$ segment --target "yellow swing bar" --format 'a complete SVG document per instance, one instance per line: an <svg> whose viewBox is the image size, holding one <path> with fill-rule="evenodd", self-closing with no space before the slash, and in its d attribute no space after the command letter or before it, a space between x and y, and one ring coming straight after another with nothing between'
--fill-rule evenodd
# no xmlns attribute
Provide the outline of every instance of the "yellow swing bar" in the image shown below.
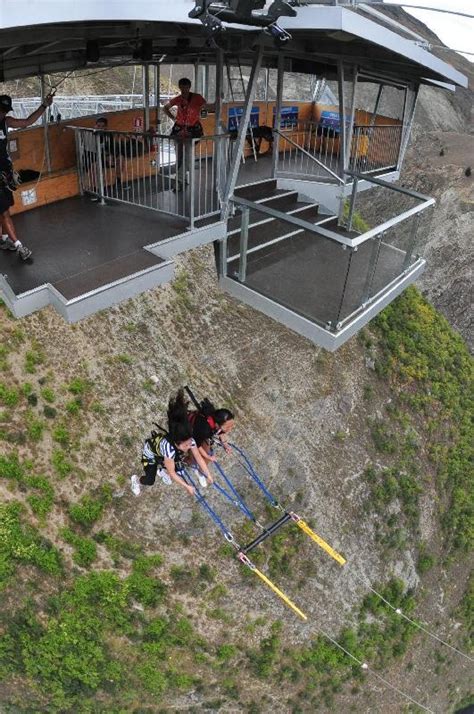
<svg viewBox="0 0 474 714"><path fill-rule="evenodd" d="M307 523L300 518L294 520L295 524L306 534L341 565L341 566L346 563L346 559L338 553L327 543L309 527Z"/></svg>
<svg viewBox="0 0 474 714"><path fill-rule="evenodd" d="M276 594L299 616L306 621L308 617L263 573L259 570L256 567L244 553L240 552L237 557L242 563L246 565Z"/></svg>

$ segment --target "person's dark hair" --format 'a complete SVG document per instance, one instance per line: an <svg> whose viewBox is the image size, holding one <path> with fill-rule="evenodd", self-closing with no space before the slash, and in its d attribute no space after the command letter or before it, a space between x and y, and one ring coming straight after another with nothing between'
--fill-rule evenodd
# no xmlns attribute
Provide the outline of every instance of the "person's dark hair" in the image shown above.
<svg viewBox="0 0 474 714"><path fill-rule="evenodd" d="M12 111L12 100L10 96L5 94L4 95L0 95L0 109L3 113L7 113L11 111Z"/></svg>
<svg viewBox="0 0 474 714"><path fill-rule="evenodd" d="M234 418L234 414L230 410L223 408L217 409L214 413L214 419L217 424L221 426L226 422Z"/></svg>
<svg viewBox="0 0 474 714"><path fill-rule="evenodd" d="M188 423L180 422L176 422L169 425L169 435L172 442L176 445L180 444L182 442L192 438L192 429L191 425L188 420Z"/></svg>
<svg viewBox="0 0 474 714"><path fill-rule="evenodd" d="M101 123L103 123L106 127L108 124L108 119L105 117L100 117L96 119L96 124Z"/></svg>
<svg viewBox="0 0 474 714"><path fill-rule="evenodd" d="M186 77L182 77L178 82L178 86L180 87L183 86L187 86L191 87L191 83L192 84L190 79Z"/></svg>
<svg viewBox="0 0 474 714"><path fill-rule="evenodd" d="M188 402L185 397L183 389L179 389L175 397L170 399L167 412L168 422L168 430L172 441L176 444L192 437L192 428L188 418Z"/></svg>

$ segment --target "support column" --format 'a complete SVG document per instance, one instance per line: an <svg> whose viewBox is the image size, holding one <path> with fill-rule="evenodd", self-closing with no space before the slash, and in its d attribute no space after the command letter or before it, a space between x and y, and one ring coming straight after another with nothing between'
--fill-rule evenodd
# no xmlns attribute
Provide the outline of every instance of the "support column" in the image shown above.
<svg viewBox="0 0 474 714"><path fill-rule="evenodd" d="M274 130L280 130L283 90L284 68L284 57L283 53L279 53L278 58L277 81L277 89L275 107ZM272 160L272 178L276 178L279 153L279 134L273 136L274 138Z"/></svg>
<svg viewBox="0 0 474 714"><path fill-rule="evenodd" d="M222 106L223 84L223 66L224 62L223 51L217 48L216 55L215 80L215 101L214 105L215 113L214 134L219 136L223 133L222 126ZM222 205L224 186L224 163L226 158L224 148L224 139L218 139L216 144L215 157L216 164L215 171L215 187L221 209Z"/></svg>
<svg viewBox="0 0 474 714"><path fill-rule="evenodd" d="M244 149L247 131L249 124L253 102L254 101L257 84L257 80L263 56L263 44L259 44L258 48L255 53L250 76L245 97L244 110L240 123L228 177L226 184L224 196L224 203L222 213L222 219L227 219L230 209L229 200L234 191L237 179L241 159Z"/></svg>
<svg viewBox="0 0 474 714"><path fill-rule="evenodd" d="M344 77L344 65L342 60L338 60L338 92L339 110L340 122L339 145L339 152L338 171L339 175L345 183L339 186L341 192L339 206L338 225L342 225L343 220L345 197L344 192L344 188L347 178L344 173L346 157L346 133L345 111L346 107L345 100Z"/></svg>
<svg viewBox="0 0 474 714"><path fill-rule="evenodd" d="M355 119L356 97L357 91L358 71L358 67L354 65L353 70L353 86L351 107L349 123L347 131L345 150L345 159L344 168L348 170L350 163L353 135Z"/></svg>
<svg viewBox="0 0 474 714"><path fill-rule="evenodd" d="M344 170L346 158L346 133L347 135L345 118L346 112L346 103L344 83L345 74L344 71L344 65L342 60L338 60L338 92L339 108L340 122L339 145L339 174L342 179L345 180L344 175Z"/></svg>
<svg viewBox="0 0 474 714"><path fill-rule="evenodd" d="M414 91L413 102L411 107L407 124L405 128L400 151L399 156L397 168L400 169L402 165L410 137L415 114L418 96L419 94L419 87L418 85Z"/></svg>
<svg viewBox="0 0 474 714"><path fill-rule="evenodd" d="M144 131L148 131L150 124L150 117L149 94L149 66L147 62L142 65L142 69L143 101L143 107Z"/></svg>
<svg viewBox="0 0 474 714"><path fill-rule="evenodd" d="M154 93L156 109L155 110L155 121L156 129L157 133L160 133L160 125L161 121L160 116L160 68L161 70L160 64L154 64Z"/></svg>
<svg viewBox="0 0 474 714"><path fill-rule="evenodd" d="M48 110L46 109L43 113L42 118L42 122L44 133L44 141L45 161L48 174L51 172L51 156L49 138ZM41 99L42 103L43 103L47 95L46 83L43 74L40 79L41 83Z"/></svg>

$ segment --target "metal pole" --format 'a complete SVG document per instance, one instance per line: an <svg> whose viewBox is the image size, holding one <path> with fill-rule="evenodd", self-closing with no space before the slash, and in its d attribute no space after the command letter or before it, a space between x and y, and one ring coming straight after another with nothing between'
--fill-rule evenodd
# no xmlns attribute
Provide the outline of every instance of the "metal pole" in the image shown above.
<svg viewBox="0 0 474 714"><path fill-rule="evenodd" d="M154 64L154 92L156 109L155 110L155 120L156 130L159 134L159 127L161 122L160 117L160 64Z"/></svg>
<svg viewBox="0 0 474 714"><path fill-rule="evenodd" d="M355 113L356 99L358 75L358 68L354 64L353 71L353 87L351 107L349 124L347 133L345 155L345 161L344 168L347 169L349 165L350 161L354 126L355 120Z"/></svg>
<svg viewBox="0 0 474 714"><path fill-rule="evenodd" d="M275 132L280 130L283 90L284 68L284 57L283 53L279 53L278 58L277 83L277 89L275 107L274 128ZM279 134L274 135L272 162L272 178L276 178L279 154Z"/></svg>
<svg viewBox="0 0 474 714"><path fill-rule="evenodd" d="M240 241L239 273L238 278L240 282L245 282L246 278L247 266L248 235L249 231L249 215L250 211L246 206L242 210L241 224Z"/></svg>
<svg viewBox="0 0 474 714"><path fill-rule="evenodd" d="M216 54L215 91L215 121L214 132L216 136L222 135L222 105L223 83L223 69L224 61L222 49L217 49ZM215 187L218 199L222 204L223 188L223 163L224 159L223 140L218 138L216 142L215 151L215 159L216 163L215 178L216 183Z"/></svg>
<svg viewBox="0 0 474 714"><path fill-rule="evenodd" d="M379 86L375 104L373 114L371 120L371 124L370 124L373 128L374 124L375 126L376 118L379 108L381 99L384 86L384 84L380 84Z"/></svg>
<svg viewBox="0 0 474 714"><path fill-rule="evenodd" d="M242 155L244 150L246 135L250 119L252 107L256 91L258 74L260 69L263 53L263 44L259 44L258 48L255 54L245 97L244 110L240 123L225 190L222 217L224 220L228 217L230 206L229 200L233 194L236 183Z"/></svg>
<svg viewBox="0 0 474 714"><path fill-rule="evenodd" d="M96 137L96 165L98 170L99 178L99 197L101 205L105 205L104 194L104 182L102 148L100 138L100 133L97 133L95 139Z"/></svg>
<svg viewBox="0 0 474 714"><path fill-rule="evenodd" d="M48 121L48 110L44 110L42 117L42 122L44 133L44 147L45 159L47 171L49 174L51 171L51 157L49 140ZM41 83L41 98L42 104L47 96L46 85L45 80L43 74L40 79Z"/></svg>
<svg viewBox="0 0 474 714"><path fill-rule="evenodd" d="M398 164L398 168L402 167L403 160L405 155L409 140L415 114L418 96L419 96L419 87L418 85L414 91L413 103L411 109L410 114L403 138L402 145L400 150Z"/></svg>
<svg viewBox="0 0 474 714"><path fill-rule="evenodd" d="M421 215L417 214L413 219L413 224L411 234L408 243L404 261L402 268L403 273L409 266L411 259L417 240L418 236L418 232Z"/></svg>
<svg viewBox="0 0 474 714"><path fill-rule="evenodd" d="M344 65L342 60L338 60L338 91L340 124L339 131L339 170L341 178L345 179L344 170L346 165L345 161L346 149L346 123L345 119L346 109L345 99L344 78Z"/></svg>
<svg viewBox="0 0 474 714"><path fill-rule="evenodd" d="M349 211L347 228L348 232L352 230L352 226L354 210L356 201L358 185L358 179L354 177L350 204Z"/></svg>
<svg viewBox="0 0 474 714"><path fill-rule="evenodd" d="M149 94L149 67L148 63L144 63L142 66L143 92L143 106L144 130L148 131L150 124L150 117Z"/></svg>

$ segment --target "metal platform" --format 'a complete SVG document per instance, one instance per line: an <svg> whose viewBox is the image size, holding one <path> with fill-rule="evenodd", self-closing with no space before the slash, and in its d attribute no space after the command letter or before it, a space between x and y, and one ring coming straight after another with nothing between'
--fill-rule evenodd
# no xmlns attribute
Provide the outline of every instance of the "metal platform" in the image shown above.
<svg viewBox="0 0 474 714"><path fill-rule="evenodd" d="M68 199L17 215L14 219L18 235L33 251L33 257L25 263L21 261L16 253L5 251L0 252L0 291L8 306L17 317L23 316L52 303L68 321L74 321L169 280L173 278L173 265L170 258L180 252L212 240L221 235L224 229L220 223L202 226L191 232L187 230L187 222L183 219L119 203L100 205L85 197Z"/></svg>

